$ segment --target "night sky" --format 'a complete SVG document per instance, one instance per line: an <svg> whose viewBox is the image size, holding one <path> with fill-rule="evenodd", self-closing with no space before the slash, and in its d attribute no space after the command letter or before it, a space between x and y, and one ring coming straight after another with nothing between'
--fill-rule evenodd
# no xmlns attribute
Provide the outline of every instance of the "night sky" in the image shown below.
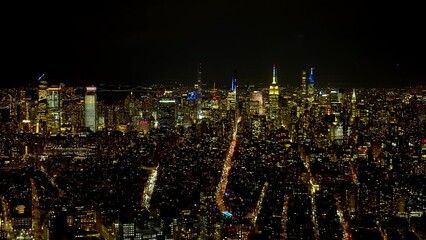
<svg viewBox="0 0 426 240"><path fill-rule="evenodd" d="M400 87L425 83L424 60L426 40L424 33L426 23L421 2L407 1L379 3L372 5L371 1L318 0L314 1L299 0L287 1L204 1L41 1L1 3L2 50L0 55L2 59L1 86L12 86L35 83L41 74L46 73L47 79L53 83L63 82L67 85L82 85L106 83L140 84L176 82L196 83L197 62L203 62L203 81L210 85L215 81L220 85L229 83L235 68L238 72L239 83L250 83L271 82L271 65L276 64L278 68L278 84L299 86L301 70L316 67L316 84L320 86L334 85L344 87Z"/></svg>

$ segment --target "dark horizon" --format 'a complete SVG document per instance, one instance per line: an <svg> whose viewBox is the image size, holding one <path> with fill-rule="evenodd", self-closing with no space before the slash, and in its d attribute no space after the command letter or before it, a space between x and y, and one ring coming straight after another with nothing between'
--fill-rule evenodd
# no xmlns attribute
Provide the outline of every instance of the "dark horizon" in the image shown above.
<svg viewBox="0 0 426 240"><path fill-rule="evenodd" d="M380 5L365 2L341 2L333 0L328 2L285 2L277 1L249 3L241 1L172 2L148 3L132 1L115 5L111 3L89 4L77 1L71 4L43 2L21 4L9 3L3 8L7 11L1 18L6 42L2 56L4 62L2 74L1 87L12 87L36 81L41 74L46 73L49 79L69 85L83 85L117 83L136 85L142 84L177 82L191 84L196 82L198 61L203 63L203 81L211 86L215 80L218 85L230 84L233 69L238 69L240 84L250 83L257 84L271 81L272 64L276 64L278 69L278 84L299 86L302 69L316 68L315 80L318 87L330 84L347 87L377 87L392 88L418 85L425 82L423 71L425 47L423 34L417 34L422 27L421 8L407 3Z"/></svg>

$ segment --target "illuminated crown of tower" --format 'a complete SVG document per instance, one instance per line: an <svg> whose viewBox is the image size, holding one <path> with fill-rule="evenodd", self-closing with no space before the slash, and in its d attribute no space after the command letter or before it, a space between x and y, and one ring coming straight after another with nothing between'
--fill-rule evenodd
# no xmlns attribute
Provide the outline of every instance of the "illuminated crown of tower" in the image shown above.
<svg viewBox="0 0 426 240"><path fill-rule="evenodd" d="M309 84L314 84L313 71L314 68L311 68L310 74L309 77Z"/></svg>

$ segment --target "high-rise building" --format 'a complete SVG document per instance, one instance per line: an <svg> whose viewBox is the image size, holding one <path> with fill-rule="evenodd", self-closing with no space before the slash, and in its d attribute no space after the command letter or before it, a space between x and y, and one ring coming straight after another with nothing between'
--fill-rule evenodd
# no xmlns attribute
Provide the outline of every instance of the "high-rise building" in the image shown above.
<svg viewBox="0 0 426 240"><path fill-rule="evenodd" d="M61 130L61 86L54 86L47 88L47 131L51 134L56 134L60 132Z"/></svg>
<svg viewBox="0 0 426 240"><path fill-rule="evenodd" d="M19 93L19 103L18 107L19 111L17 111L17 119L20 125L21 127L22 125L22 120L27 120L28 118L28 111L26 101L26 90L22 88L20 88Z"/></svg>
<svg viewBox="0 0 426 240"><path fill-rule="evenodd" d="M96 106L97 102L96 93L96 87L94 86L88 86L90 87L86 87L85 102L85 127L89 129L94 132L97 131L97 111Z"/></svg>
<svg viewBox="0 0 426 240"><path fill-rule="evenodd" d="M216 94L216 86L214 81L213 94L212 93L211 108L214 109L219 109L219 100L217 95Z"/></svg>
<svg viewBox="0 0 426 240"><path fill-rule="evenodd" d="M352 93L351 100L351 112L350 123L354 123L355 118L359 116L359 112L357 108L357 105L356 92L354 88Z"/></svg>
<svg viewBox="0 0 426 240"><path fill-rule="evenodd" d="M262 115L264 114L263 103L263 99L262 92L258 91L254 91L252 92L251 93L250 100L249 111L251 115Z"/></svg>
<svg viewBox="0 0 426 240"><path fill-rule="evenodd" d="M47 118L46 114L47 110L47 94L48 82L44 79L45 75L44 73L43 75L39 77L38 82L39 80L38 95L38 99L37 116L36 129L36 133L43 132L46 130L46 124Z"/></svg>
<svg viewBox="0 0 426 240"><path fill-rule="evenodd" d="M17 120L18 120L20 129L25 132L31 132L32 128L32 122L34 122L34 119L31 119L30 113L31 107L31 97L27 96L27 94L26 89L22 88L21 88L19 92L19 103L18 108L20 110L16 112L18 113Z"/></svg>
<svg viewBox="0 0 426 240"><path fill-rule="evenodd" d="M234 73L234 76L232 77L231 88L229 92L228 93L228 109L234 109L236 108L237 96L237 81L236 70Z"/></svg>
<svg viewBox="0 0 426 240"><path fill-rule="evenodd" d="M172 99L161 99L160 101L159 99L158 109L157 113L158 115L157 119L159 127L164 128L172 129L176 126L177 112L177 107L176 100Z"/></svg>
<svg viewBox="0 0 426 240"><path fill-rule="evenodd" d="M305 99L306 97L306 89L307 91L306 87L307 89L306 80L306 71L302 71L302 75L301 80L302 80L301 89L301 95L302 99Z"/></svg>
<svg viewBox="0 0 426 240"><path fill-rule="evenodd" d="M338 89L331 89L330 92L330 99L331 103L336 102L341 102L341 95Z"/></svg>
<svg viewBox="0 0 426 240"><path fill-rule="evenodd" d="M202 64L200 61L198 68L197 78L196 91L196 109L197 119L199 120L203 118L202 107L203 102L202 101L203 97L202 92Z"/></svg>
<svg viewBox="0 0 426 240"><path fill-rule="evenodd" d="M342 111L341 93L340 93L338 89L331 89L330 92L330 98L331 110L332 114L339 116Z"/></svg>
<svg viewBox="0 0 426 240"><path fill-rule="evenodd" d="M311 68L309 77L308 82L308 98L311 103L314 101L314 81L313 72L314 68Z"/></svg>
<svg viewBox="0 0 426 240"><path fill-rule="evenodd" d="M351 102L352 104L356 104L356 92L354 88L353 90L351 100Z"/></svg>
<svg viewBox="0 0 426 240"><path fill-rule="evenodd" d="M131 212L130 210L126 210L120 213L119 218L115 223L116 229L116 240L140 240L144 239L148 240L165 239L163 232L163 221L157 217L145 211L139 212Z"/></svg>
<svg viewBox="0 0 426 240"><path fill-rule="evenodd" d="M276 69L275 63L273 66L273 71L272 84L270 85L269 92L269 116L271 119L275 119L278 117L279 107L279 88L277 84Z"/></svg>

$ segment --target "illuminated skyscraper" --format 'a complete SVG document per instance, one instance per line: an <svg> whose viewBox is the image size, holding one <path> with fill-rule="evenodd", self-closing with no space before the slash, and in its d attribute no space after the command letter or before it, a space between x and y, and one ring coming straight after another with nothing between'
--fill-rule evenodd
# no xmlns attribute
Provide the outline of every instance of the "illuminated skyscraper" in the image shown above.
<svg viewBox="0 0 426 240"><path fill-rule="evenodd" d="M341 94L338 89L331 89L330 92L330 99L331 103L336 102L341 102Z"/></svg>
<svg viewBox="0 0 426 240"><path fill-rule="evenodd" d="M96 94L96 87L94 86L89 86L91 87L86 87L85 102L85 127L90 129L90 130L94 132L97 131L97 116L96 105L97 101Z"/></svg>
<svg viewBox="0 0 426 240"><path fill-rule="evenodd" d="M355 118L359 116L359 113L357 109L357 106L356 101L357 103L356 96L356 92L354 88L352 93L351 100L351 112L350 123L354 123Z"/></svg>
<svg viewBox="0 0 426 240"><path fill-rule="evenodd" d="M228 94L228 109L235 109L237 100L237 74L235 70L234 74L233 78L232 76L231 88Z"/></svg>
<svg viewBox="0 0 426 240"><path fill-rule="evenodd" d="M176 100L172 99L161 99L159 101L157 114L159 114L157 118L159 127L163 128L172 129L176 126L177 112L177 107Z"/></svg>
<svg viewBox="0 0 426 240"><path fill-rule="evenodd" d="M262 92L258 91L253 91L252 93L251 91L250 102L250 114L253 115L264 115L263 103L263 99Z"/></svg>
<svg viewBox="0 0 426 240"><path fill-rule="evenodd" d="M219 105L218 96L216 94L216 90L217 92L215 83L214 81L213 93L212 96L211 105L212 109L219 109Z"/></svg>
<svg viewBox="0 0 426 240"><path fill-rule="evenodd" d="M277 84L276 70L275 63L273 66L273 71L272 84L270 85L269 92L269 116L271 119L275 119L278 117L279 107L279 88Z"/></svg>
<svg viewBox="0 0 426 240"><path fill-rule="evenodd" d="M60 132L61 130L61 87L59 86L53 86L48 88L47 89L47 129L50 134L56 134Z"/></svg>
<svg viewBox="0 0 426 240"><path fill-rule="evenodd" d="M306 82L306 71L302 71L302 76L301 80L302 78L301 91L301 95L302 99L305 99L306 97L306 87L307 89Z"/></svg>
<svg viewBox="0 0 426 240"><path fill-rule="evenodd" d="M313 102L314 98L314 86L313 69L315 68L311 68L311 69L308 81L308 98L311 103Z"/></svg>
<svg viewBox="0 0 426 240"><path fill-rule="evenodd" d="M339 116L342 110L341 95L341 94L338 89L331 89L330 92L330 97L331 111L333 115Z"/></svg>
<svg viewBox="0 0 426 240"><path fill-rule="evenodd" d="M356 104L356 93L354 88L353 90L351 99L351 103L353 104Z"/></svg>
<svg viewBox="0 0 426 240"><path fill-rule="evenodd" d="M197 82L195 90L196 90L196 107L197 119L201 119L203 118L202 109L202 97L203 99L202 92L202 63L200 62L198 67Z"/></svg>
<svg viewBox="0 0 426 240"><path fill-rule="evenodd" d="M31 127L30 122L30 108L31 98L27 98L25 89L21 88L19 92L19 107L18 116L17 118L19 123L20 129L27 132L30 131Z"/></svg>
<svg viewBox="0 0 426 240"><path fill-rule="evenodd" d="M37 116L36 129L36 133L43 132L46 130L46 125L47 119L46 115L47 109L47 92L48 82L44 79L45 75L46 74L44 74L39 77L38 81L39 81L38 95Z"/></svg>

